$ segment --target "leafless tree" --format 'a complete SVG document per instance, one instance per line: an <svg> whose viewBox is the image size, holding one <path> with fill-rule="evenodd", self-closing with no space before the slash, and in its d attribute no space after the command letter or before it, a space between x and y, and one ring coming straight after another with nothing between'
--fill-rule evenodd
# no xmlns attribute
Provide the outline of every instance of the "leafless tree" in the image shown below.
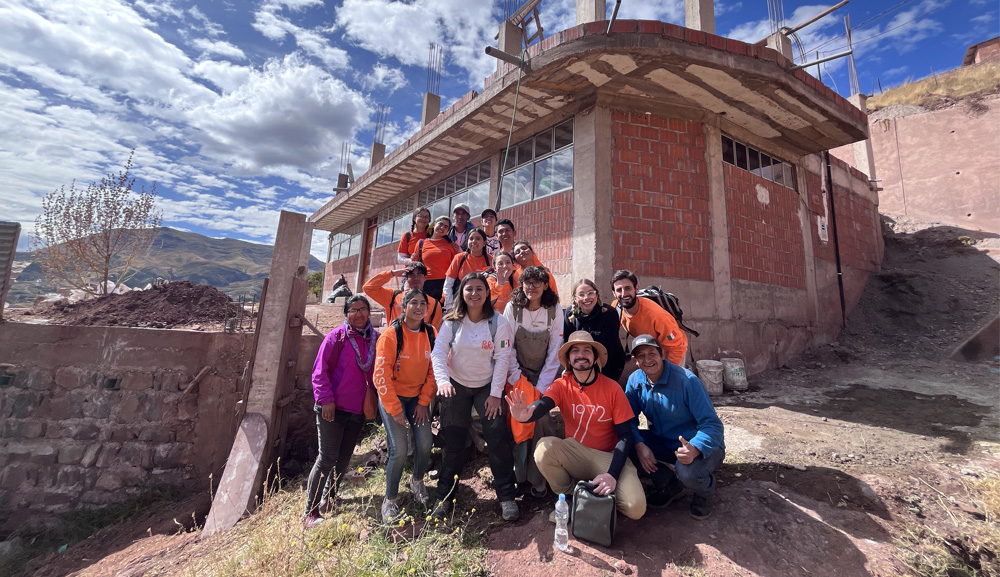
<svg viewBox="0 0 1000 577"><path fill-rule="evenodd" d="M122 171L108 174L82 191L76 189L74 180L68 192L62 187L45 196L42 202L42 213L36 218L32 259L38 263L52 282L69 286L94 294L111 293L139 272L141 262L147 255L162 219L162 212L155 210L155 183L147 193L144 185L139 192L132 191L136 180L128 175L132 167L133 149ZM115 284L109 290L109 280Z"/></svg>

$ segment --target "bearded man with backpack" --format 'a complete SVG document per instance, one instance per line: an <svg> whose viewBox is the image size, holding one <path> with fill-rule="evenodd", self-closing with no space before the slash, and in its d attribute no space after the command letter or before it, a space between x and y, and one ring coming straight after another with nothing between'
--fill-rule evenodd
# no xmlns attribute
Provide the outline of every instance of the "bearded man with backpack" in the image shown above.
<svg viewBox="0 0 1000 577"><path fill-rule="evenodd" d="M621 326L634 338L640 335L647 334L654 336L661 346L669 361L674 364L683 367L687 353L688 339L678 322L669 312L649 299L639 297L637 277L629 270L617 270L612 277L613 292L616 298L614 305L619 309Z"/></svg>

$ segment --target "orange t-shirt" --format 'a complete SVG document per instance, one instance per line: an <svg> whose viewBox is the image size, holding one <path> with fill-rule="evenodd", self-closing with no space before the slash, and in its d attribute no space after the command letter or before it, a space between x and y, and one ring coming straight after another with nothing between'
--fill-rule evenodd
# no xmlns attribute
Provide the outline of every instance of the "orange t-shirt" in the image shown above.
<svg viewBox="0 0 1000 577"><path fill-rule="evenodd" d="M425 239L423 243L422 252L419 256L421 261L426 267L428 271L426 278L428 280L440 280L444 278L453 258L457 253L451 240L447 238L440 238L436 239ZM413 253L420 252L420 243L418 242L414 248Z"/></svg>
<svg viewBox="0 0 1000 577"><path fill-rule="evenodd" d="M416 247L419 240L427 237L426 231L420 231L418 232L406 232L401 238L398 247L397 252L410 256L416 251Z"/></svg>
<svg viewBox="0 0 1000 577"><path fill-rule="evenodd" d="M496 276L490 274L487 278L491 293L491 300L496 311L503 314L507 304L511 301L513 286L510 281L501 286L497 284Z"/></svg>
<svg viewBox="0 0 1000 577"><path fill-rule="evenodd" d="M486 271L492 263L484 251L482 257L477 257L470 255L466 258L466 252L460 252L454 256L446 272L446 276L460 281L469 273ZM460 263L462 263L461 269L458 268ZM465 259L464 263L461 262Z"/></svg>
<svg viewBox="0 0 1000 577"><path fill-rule="evenodd" d="M679 327L672 315L648 299L637 297L639 307L637 312L631 315L624 309L621 315L621 325L633 338L643 334L649 334L655 337L671 363L682 367L688 343L687 336ZM612 306L618 305L616 300Z"/></svg>
<svg viewBox="0 0 1000 577"><path fill-rule="evenodd" d="M437 390L430 359L431 349L427 335L422 331L414 332L404 325L402 329L404 343L397 362L396 356L397 338L395 329L391 327L383 331L376 344L376 356L373 381L381 402L389 415L395 415L403 410L398 397L418 397L419 405L428 406Z"/></svg>
<svg viewBox="0 0 1000 577"><path fill-rule="evenodd" d="M614 449L618 438L614 429L615 425L627 422L635 416L620 384L599 373L598 378L594 384L582 388L571 373L555 380L544 395L551 398L559 408L565 422L565 433L584 445L597 450L609 452Z"/></svg>
<svg viewBox="0 0 1000 577"><path fill-rule="evenodd" d="M405 291L397 293L394 299L395 289L384 286L392 277L392 270L379 273L369 279L362 288L363 293L383 307L386 313L386 324L390 323L402 315L402 301ZM427 295L428 307L424 320L433 326L435 330L439 329L442 321L442 312L440 304L435 298Z"/></svg>

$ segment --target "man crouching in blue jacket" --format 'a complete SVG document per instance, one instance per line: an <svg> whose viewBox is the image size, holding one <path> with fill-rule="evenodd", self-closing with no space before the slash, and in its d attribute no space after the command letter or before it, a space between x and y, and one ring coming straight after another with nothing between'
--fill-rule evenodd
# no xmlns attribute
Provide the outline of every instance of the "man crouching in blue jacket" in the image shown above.
<svg viewBox="0 0 1000 577"><path fill-rule="evenodd" d="M639 335L632 343L632 354L639 368L627 379L626 396L636 416L631 420L635 444L630 457L641 475L652 479L653 487L647 496L647 504L652 507L664 507L684 496L686 487L694 493L689 512L695 519L706 519L711 513L711 499L717 485L713 473L722 465L725 455L723 426L702 383L692 372L667 361L657 340L652 335ZM649 430L640 430L638 416L642 411L649 424ZM674 472L669 468L668 464L674 465Z"/></svg>

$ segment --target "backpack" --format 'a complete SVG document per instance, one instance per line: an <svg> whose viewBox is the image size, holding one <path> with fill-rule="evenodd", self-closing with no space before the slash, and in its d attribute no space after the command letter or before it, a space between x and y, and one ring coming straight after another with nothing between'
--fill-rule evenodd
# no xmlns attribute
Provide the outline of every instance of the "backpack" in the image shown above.
<svg viewBox="0 0 1000 577"><path fill-rule="evenodd" d="M459 263L458 270L461 275L461 270L471 253L467 252L466 251ZM461 283L455 283L452 287L452 294L453 298L457 297L459 285ZM487 267L490 267L490 258L484 248L483 256L485 259ZM458 279L459 281L462 279Z"/></svg>
<svg viewBox="0 0 1000 577"><path fill-rule="evenodd" d="M637 296L653 301L661 308L667 311L674 318L681 329L695 337L700 336L699 332L685 325L683 321L683 312L679 304L679 300L674 294L666 292L654 285L651 285L638 291ZM618 310L619 316L621 316L623 307L620 303L616 307Z"/></svg>
<svg viewBox="0 0 1000 577"><path fill-rule="evenodd" d="M498 321L497 322L498 314L494 313L495 314L488 319L489 328L492 340L495 341ZM462 321L453 319L448 321L452 331L451 341L449 346L453 349L457 335L456 326Z"/></svg>
<svg viewBox="0 0 1000 577"><path fill-rule="evenodd" d="M395 304L395 301L398 296L404 292L403 290L395 290L393 293L388 311L388 316L392 316L393 309ZM433 319L439 305L439 300L435 299L435 303L434 307L431 311L430 318Z"/></svg>
<svg viewBox="0 0 1000 577"><path fill-rule="evenodd" d="M421 238L418 242L417 258L416 261L419 262L423 263L422 256L422 251L426 238Z"/></svg>
<svg viewBox="0 0 1000 577"><path fill-rule="evenodd" d="M403 339L402 320L398 318L392 322L390 326L394 329L396 338L396 359L395 366L397 373L399 370L399 359L403 346ZM431 350L433 350L435 343L435 335L432 326L422 319L421 324L421 330L426 334Z"/></svg>

